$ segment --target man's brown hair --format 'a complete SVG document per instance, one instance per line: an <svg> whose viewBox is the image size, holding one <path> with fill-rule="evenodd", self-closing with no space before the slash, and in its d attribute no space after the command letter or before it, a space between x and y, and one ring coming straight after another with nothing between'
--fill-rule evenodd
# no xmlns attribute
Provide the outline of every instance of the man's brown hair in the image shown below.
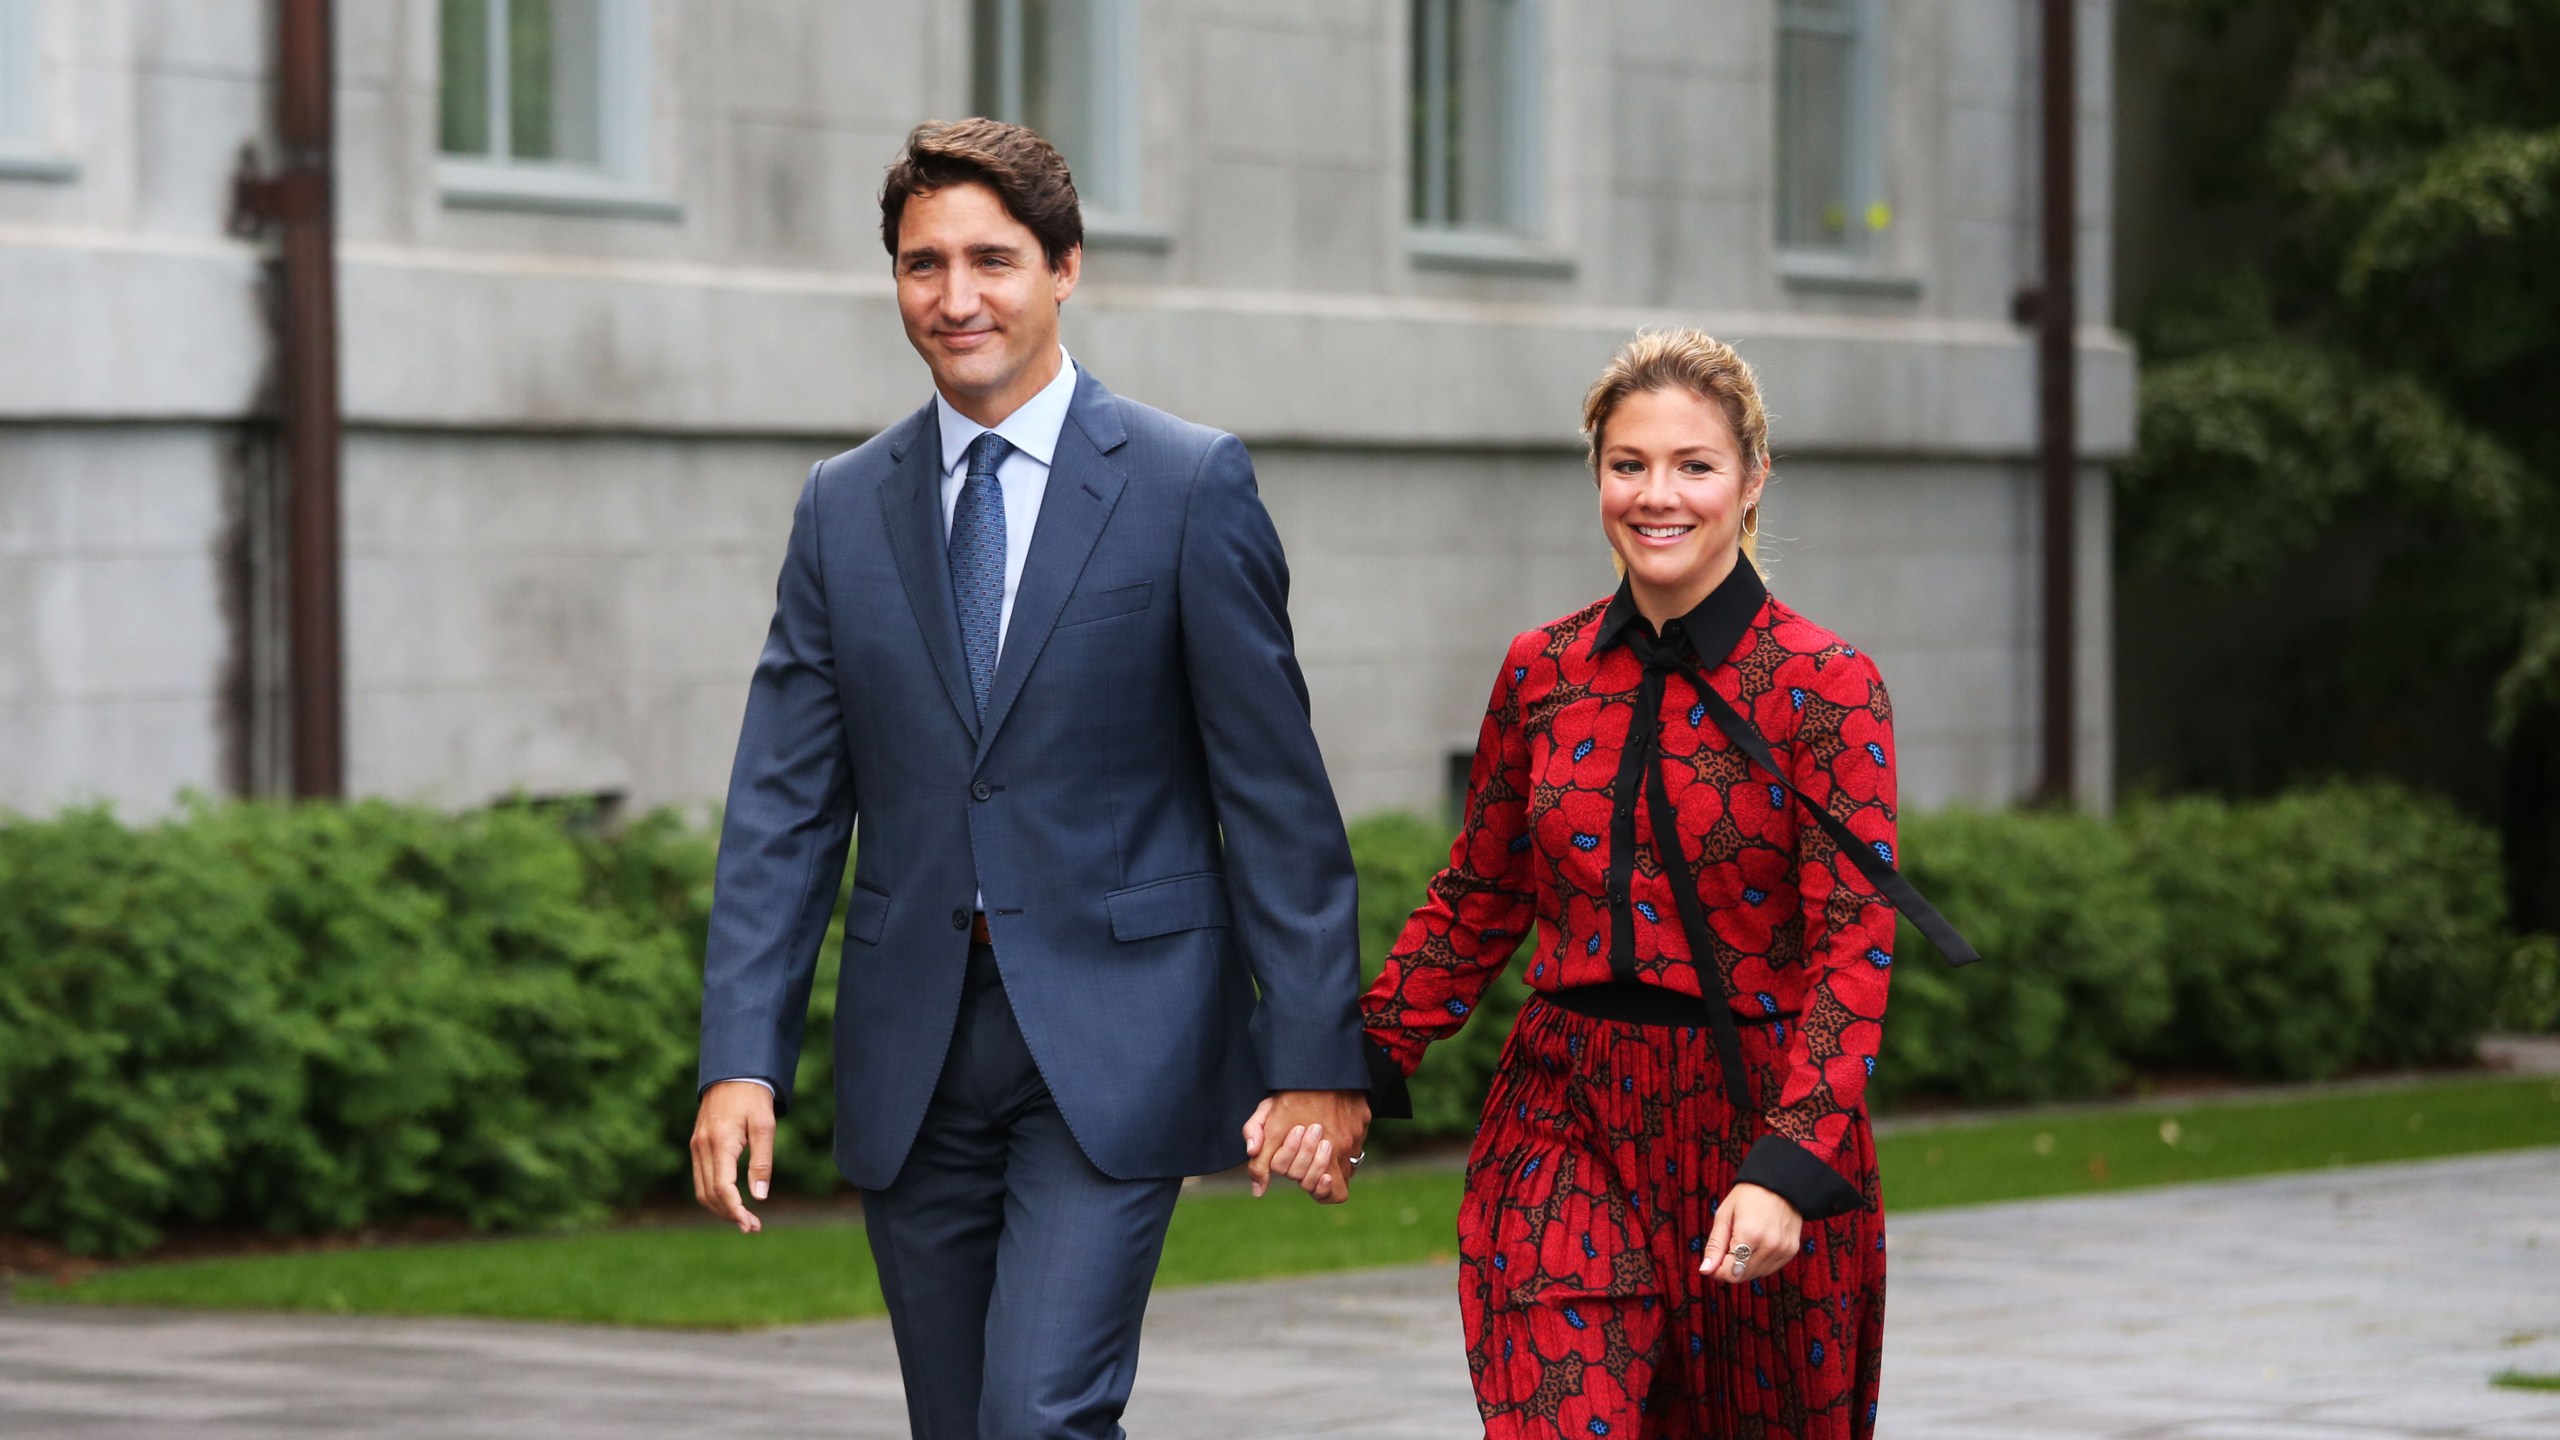
<svg viewBox="0 0 2560 1440"><path fill-rule="evenodd" d="M911 130L902 153L888 169L880 197L883 241L894 262L898 253L900 220L908 200L958 184L980 184L994 193L1009 214L1039 238L1048 267L1055 271L1084 239L1080 205L1067 163L1055 148L1029 128L983 118L927 122Z"/></svg>

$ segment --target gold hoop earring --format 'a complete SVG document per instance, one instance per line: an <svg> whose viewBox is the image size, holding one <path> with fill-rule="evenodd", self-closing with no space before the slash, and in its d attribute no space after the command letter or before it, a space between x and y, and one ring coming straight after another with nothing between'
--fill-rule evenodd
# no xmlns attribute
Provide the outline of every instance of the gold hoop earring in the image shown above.
<svg viewBox="0 0 2560 1440"><path fill-rule="evenodd" d="M1746 506L1742 515L1741 532L1745 537L1756 538L1758 531L1759 504L1755 502Z"/></svg>

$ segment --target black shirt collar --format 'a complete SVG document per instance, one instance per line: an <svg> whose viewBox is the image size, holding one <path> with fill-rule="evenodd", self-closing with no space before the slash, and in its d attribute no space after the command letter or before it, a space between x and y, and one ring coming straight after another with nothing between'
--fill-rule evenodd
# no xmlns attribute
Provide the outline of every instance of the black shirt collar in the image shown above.
<svg viewBox="0 0 2560 1440"><path fill-rule="evenodd" d="M1737 555L1733 571L1687 614L1674 620L1666 628L1684 638L1702 666L1710 668L1725 661L1735 650L1757 616L1767 596L1766 587L1748 556ZM1623 578L1599 622L1591 651L1595 656L1624 641L1632 626L1651 628L1636 606L1630 582Z"/></svg>

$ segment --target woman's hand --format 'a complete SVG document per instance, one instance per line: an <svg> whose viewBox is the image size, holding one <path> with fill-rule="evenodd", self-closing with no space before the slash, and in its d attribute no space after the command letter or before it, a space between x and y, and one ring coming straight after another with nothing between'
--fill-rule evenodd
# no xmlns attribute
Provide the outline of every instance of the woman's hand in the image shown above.
<svg viewBox="0 0 2560 1440"><path fill-rule="evenodd" d="M1369 1116L1365 1097L1353 1092L1302 1092L1267 1097L1242 1127L1252 1166L1253 1195L1260 1197L1274 1177L1295 1182L1319 1203L1338 1204L1348 1200L1352 1166L1358 1165L1357 1151L1346 1154L1336 1149L1336 1137L1346 1130L1344 1145L1356 1145L1364 1137ZM1285 1103L1313 1099L1333 1102L1314 1108L1333 1117L1334 1131L1329 1133L1323 1120L1301 1121L1282 1131L1280 1126L1308 1111L1307 1105Z"/></svg>
<svg viewBox="0 0 2560 1440"><path fill-rule="evenodd" d="M1761 1186L1745 1183L1735 1185L1718 1207L1700 1273L1735 1286L1777 1272L1801 1251L1803 1221L1799 1212L1783 1198Z"/></svg>

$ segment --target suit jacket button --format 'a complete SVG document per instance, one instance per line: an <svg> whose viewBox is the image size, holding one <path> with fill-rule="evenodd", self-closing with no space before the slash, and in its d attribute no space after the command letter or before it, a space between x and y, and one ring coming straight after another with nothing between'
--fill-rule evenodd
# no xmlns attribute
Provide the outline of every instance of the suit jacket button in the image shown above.
<svg viewBox="0 0 2560 1440"><path fill-rule="evenodd" d="M952 913L952 922L956 931L968 931L971 927L971 912L966 909L955 909Z"/></svg>
<svg viewBox="0 0 2560 1440"><path fill-rule="evenodd" d="M975 800L982 801L989 800L994 792L991 785L983 781L979 781L972 784L971 793Z"/></svg>

